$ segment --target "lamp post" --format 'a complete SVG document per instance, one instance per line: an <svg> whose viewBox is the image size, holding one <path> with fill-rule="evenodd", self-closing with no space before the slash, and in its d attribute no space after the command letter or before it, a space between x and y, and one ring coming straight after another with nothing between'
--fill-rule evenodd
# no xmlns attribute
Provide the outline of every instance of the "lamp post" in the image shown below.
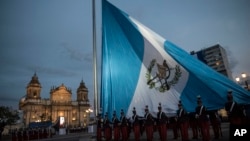
<svg viewBox="0 0 250 141"><path fill-rule="evenodd" d="M88 124L89 126L90 119L90 115L93 111L93 110L89 108L89 109L86 110L87 115L88 113L88 117L89 121L88 119Z"/></svg>
<svg viewBox="0 0 250 141"><path fill-rule="evenodd" d="M249 91L250 90L248 85L247 74L245 73L241 73L241 79L240 77L236 77L235 79L238 84L242 85L245 89ZM242 82L241 80L242 77ZM244 85L244 83L245 83L245 84Z"/></svg>
<svg viewBox="0 0 250 141"><path fill-rule="evenodd" d="M90 125L90 115L93 111L93 110L89 108L89 109L86 110L86 113L88 113L88 131L89 133L93 133L94 132L94 128L93 125Z"/></svg>

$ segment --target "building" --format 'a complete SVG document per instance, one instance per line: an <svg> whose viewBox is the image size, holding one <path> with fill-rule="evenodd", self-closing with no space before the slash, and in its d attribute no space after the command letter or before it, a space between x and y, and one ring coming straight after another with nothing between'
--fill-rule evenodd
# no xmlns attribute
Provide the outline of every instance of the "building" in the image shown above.
<svg viewBox="0 0 250 141"><path fill-rule="evenodd" d="M65 125L69 127L83 127L88 125L89 121L89 117L90 115L89 110L90 106L88 98L88 90L85 85L83 81L81 81L76 93L77 95L77 99L72 101L72 91L63 84L57 87L52 87L50 91L50 98L45 99L41 98L41 91L42 87L40 83L36 74L35 73L26 88L26 95L20 99L19 104L19 109L23 111L23 120L25 127L28 127L30 123L46 121L52 121L54 124L58 119L58 117L64 117L65 121Z"/></svg>
<svg viewBox="0 0 250 141"><path fill-rule="evenodd" d="M232 73L230 69L228 61L227 56L225 49L218 44L215 45L207 48L206 48L196 52L192 51L191 54L191 55L195 56L201 61L209 66L218 72L226 76L230 79L233 80L232 75Z"/></svg>
<svg viewBox="0 0 250 141"><path fill-rule="evenodd" d="M233 80L232 75L232 73L229 66L229 62L228 61L226 52L224 48L218 44L215 45L207 48L206 48L196 52L192 51L191 54L192 55L194 56L202 62L206 64L218 72L224 75L230 79ZM219 112L219 114L222 118L222 120L227 120L227 114L225 110L226 109L221 109L217 112Z"/></svg>

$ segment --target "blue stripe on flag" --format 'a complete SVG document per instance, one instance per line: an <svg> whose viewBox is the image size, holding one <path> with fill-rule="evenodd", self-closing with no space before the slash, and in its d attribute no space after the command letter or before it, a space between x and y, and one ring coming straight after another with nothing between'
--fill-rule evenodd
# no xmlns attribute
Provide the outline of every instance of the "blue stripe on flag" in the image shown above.
<svg viewBox="0 0 250 141"><path fill-rule="evenodd" d="M103 3L103 11L102 20L103 24L102 53L102 73L101 96L101 104L103 112L104 113L108 112L109 117L111 117L114 110L119 111L124 108L125 113L132 109L132 106L137 106L142 115L142 108L148 103L152 112L156 113L158 102L162 102L165 112L174 113L177 109L178 100L181 99L185 109L189 112L193 112L196 106L197 95L200 95L204 105L210 110L222 108L227 100L227 93L228 89L232 89L235 101L241 104L250 104L250 93L248 92L228 78L212 69L189 54L185 51L170 42L166 41L161 37L140 23L106 1L104 0ZM162 74L159 69L164 59L172 67L167 71L172 74L174 79L176 75L170 71L178 72L174 68L179 65L181 72L181 76L174 84L170 85L168 90L161 92L159 90L163 85L168 83L169 79L165 77L163 79L159 77ZM154 85L151 89L148 84L149 80L145 76L149 70L148 69L150 62L155 59L158 66L158 70L155 68L154 72L149 74L150 78L154 78ZM148 54L145 56L142 54Z"/></svg>
<svg viewBox="0 0 250 141"><path fill-rule="evenodd" d="M249 92L248 92L228 78L212 69L189 54L185 51L170 42L166 41L165 44L165 50L181 65L189 72L189 78L186 86L183 91L181 95L181 99L187 111L193 112L196 106L196 96L199 95L201 96L203 103L209 110L215 110L224 107L224 103L226 102L227 92L229 89L233 91L235 96L235 100L240 103L245 103L245 104L249 103L250 96Z"/></svg>
<svg viewBox="0 0 250 141"><path fill-rule="evenodd" d="M143 57L144 48L143 39L141 35L135 27L127 18L123 13L113 6L109 4L105 4L107 1L103 1L103 36L102 42L103 46L102 51L102 82L101 101L102 109L104 113L108 112L110 117L114 109L115 110L118 111L129 106L131 100L133 96L139 76L141 64Z"/></svg>

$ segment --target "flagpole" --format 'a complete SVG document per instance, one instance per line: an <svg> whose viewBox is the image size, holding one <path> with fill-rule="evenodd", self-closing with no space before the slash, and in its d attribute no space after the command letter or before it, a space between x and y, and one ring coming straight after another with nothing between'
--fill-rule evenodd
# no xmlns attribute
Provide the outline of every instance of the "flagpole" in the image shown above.
<svg viewBox="0 0 250 141"><path fill-rule="evenodd" d="M98 115L98 96L97 81L97 62L96 47L96 24L95 9L95 0L92 0L92 22L93 26L92 24L93 36L93 67L94 71L93 73L94 81L93 79L94 85L94 105L95 117L99 116Z"/></svg>

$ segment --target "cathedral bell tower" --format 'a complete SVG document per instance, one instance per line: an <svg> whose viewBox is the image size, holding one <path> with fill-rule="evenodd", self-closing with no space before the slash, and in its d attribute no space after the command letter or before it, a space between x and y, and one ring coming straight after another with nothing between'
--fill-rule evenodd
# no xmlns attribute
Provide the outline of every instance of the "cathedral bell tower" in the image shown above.
<svg viewBox="0 0 250 141"><path fill-rule="evenodd" d="M88 89L86 87L84 82L82 81L84 80L82 80L79 87L78 86L77 93L77 101L83 101L87 102L88 100Z"/></svg>
<svg viewBox="0 0 250 141"><path fill-rule="evenodd" d="M41 91L41 87L42 88L37 76L36 73L35 73L32 78L28 85L27 84L26 91L26 98L29 99L41 99L40 95Z"/></svg>

